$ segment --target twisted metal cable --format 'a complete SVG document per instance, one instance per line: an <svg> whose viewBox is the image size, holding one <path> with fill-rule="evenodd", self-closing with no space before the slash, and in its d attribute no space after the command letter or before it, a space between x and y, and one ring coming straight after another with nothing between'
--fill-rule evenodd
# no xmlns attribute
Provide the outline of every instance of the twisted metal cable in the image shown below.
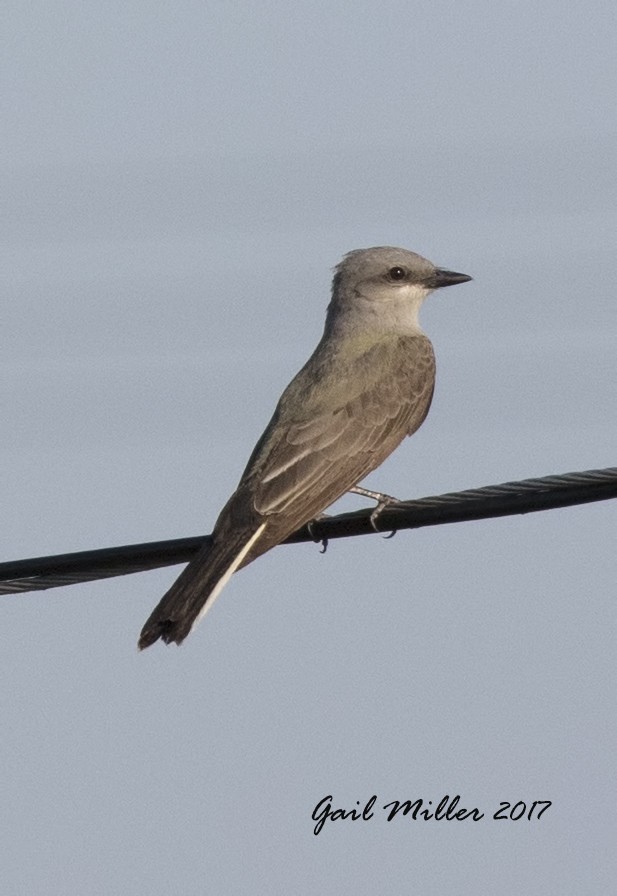
<svg viewBox="0 0 617 896"><path fill-rule="evenodd" d="M388 504L375 516L374 508L322 518L300 529L288 538L285 543L313 541L326 543L329 539L473 520L533 512L617 498L617 467L603 469L554 475ZM112 577L188 562L198 549L212 539L210 535L132 545L0 563L0 594L28 592Z"/></svg>

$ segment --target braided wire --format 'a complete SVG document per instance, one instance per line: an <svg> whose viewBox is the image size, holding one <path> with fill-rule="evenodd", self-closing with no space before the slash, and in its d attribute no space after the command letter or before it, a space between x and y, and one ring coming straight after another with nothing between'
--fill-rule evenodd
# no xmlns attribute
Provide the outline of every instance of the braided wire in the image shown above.
<svg viewBox="0 0 617 896"><path fill-rule="evenodd" d="M327 540L358 535L527 513L604 500L617 497L617 467L546 476L388 504L377 512L372 508L319 519L299 530L287 539L286 543ZM201 536L94 550L61 555L0 563L0 594L23 593L102 579L188 562L197 550L210 540L212 536Z"/></svg>

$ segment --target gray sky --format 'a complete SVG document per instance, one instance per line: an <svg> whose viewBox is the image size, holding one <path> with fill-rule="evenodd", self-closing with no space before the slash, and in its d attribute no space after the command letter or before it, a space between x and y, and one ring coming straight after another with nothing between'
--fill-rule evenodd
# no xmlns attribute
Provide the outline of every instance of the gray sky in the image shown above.
<svg viewBox="0 0 617 896"><path fill-rule="evenodd" d="M429 419L367 483L404 498L526 477L615 465L617 458L615 347L615 85L617 70L614 3L377 3L9 2L3 3L2 96L2 369L1 560L205 533L233 488L282 388L313 349L323 325L332 267L349 248L399 244L473 276L474 282L430 297L421 316L439 360L437 390ZM605 504L333 543L324 557L309 545L278 548L235 577L212 612L181 649L135 650L138 631L177 569L1 600L0 850L5 894L329 893L601 893L614 881L615 673L615 505ZM407 798L438 802L446 793L486 813L482 822L387 820L382 804ZM378 796L372 820L328 822L316 838L310 813L327 793L336 808L355 808ZM540 821L493 821L500 802L552 800Z"/></svg>

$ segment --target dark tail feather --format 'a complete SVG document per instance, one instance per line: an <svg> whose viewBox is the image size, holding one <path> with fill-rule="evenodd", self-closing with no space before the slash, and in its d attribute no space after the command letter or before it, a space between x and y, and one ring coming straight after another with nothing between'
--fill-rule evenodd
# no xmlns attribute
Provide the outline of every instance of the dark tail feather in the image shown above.
<svg viewBox="0 0 617 896"><path fill-rule="evenodd" d="M174 642L179 645L186 637L193 627L211 606L228 580L240 565L265 528L264 522L256 530L242 533L220 546L205 545L188 565L161 600L144 625L138 643L139 649L148 648L160 638L167 644Z"/></svg>

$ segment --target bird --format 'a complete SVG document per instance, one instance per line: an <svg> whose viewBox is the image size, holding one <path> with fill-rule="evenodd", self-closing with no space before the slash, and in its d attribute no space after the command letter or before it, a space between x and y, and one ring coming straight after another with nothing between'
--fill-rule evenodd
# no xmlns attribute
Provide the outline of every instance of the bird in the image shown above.
<svg viewBox="0 0 617 896"><path fill-rule="evenodd" d="M237 487L220 512L210 539L196 554L157 605L143 627L138 644L141 650L160 640L179 645L210 608L232 574L286 539L291 533L321 515L325 509L349 490L364 493L359 483L392 453L405 437L413 434L423 423L431 405L435 381L435 358L432 344L419 325L418 314L423 301L432 291L471 280L470 276L441 268L411 250L387 246L351 250L335 268L323 335L312 355L282 393L269 424L256 444Z"/></svg>

